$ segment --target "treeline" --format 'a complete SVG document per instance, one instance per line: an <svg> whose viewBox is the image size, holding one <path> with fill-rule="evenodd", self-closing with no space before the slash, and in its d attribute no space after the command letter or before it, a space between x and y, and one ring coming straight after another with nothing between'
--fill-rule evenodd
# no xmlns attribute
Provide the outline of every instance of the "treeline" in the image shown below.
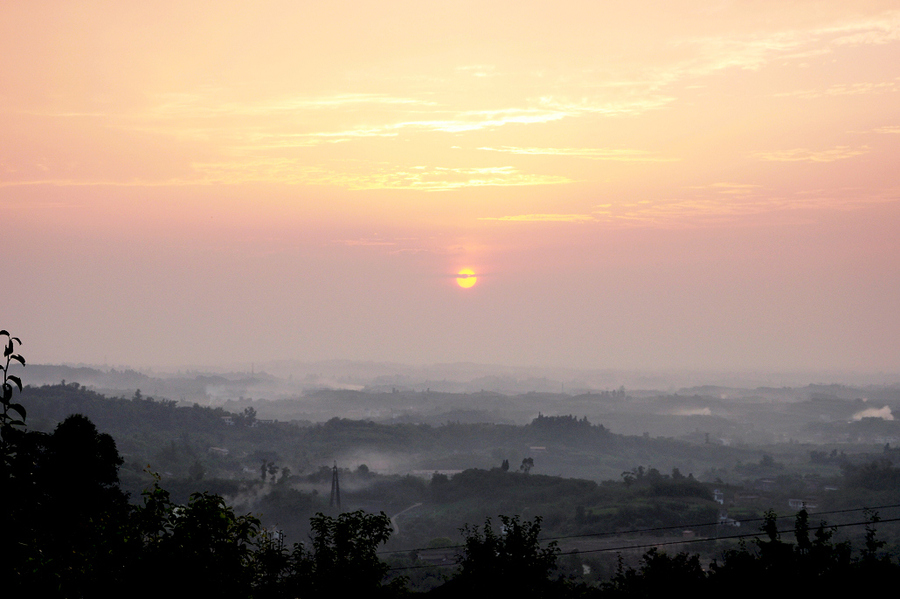
<svg viewBox="0 0 900 599"><path fill-rule="evenodd" d="M0 573L4 597L155 597L159 596L245 598L320 597L344 594L393 597L403 593L405 579L386 580L388 568L374 552L390 536L391 526L387 516L355 512L331 516L319 514L311 520L312 543L286 547L279 532L264 530L256 516L236 514L220 495L196 492L181 506L156 481L135 506L119 487L118 468L124 463L111 436L100 432L85 415L69 415L50 434L26 429L27 407L13 399L14 388L22 389L21 379L9 373L10 361L25 362L14 350L15 338L9 338L5 347L0 418Z"/></svg>
<svg viewBox="0 0 900 599"><path fill-rule="evenodd" d="M130 398L107 398L76 383L26 387L21 396L29 405L29 424L37 420L45 431L71 413L85 413L101 430L112 433L126 462L119 471L120 485L138 503L143 489L152 483L146 468L163 474L162 484L176 503L185 503L194 491L210 491L230 498L235 508L260 514L265 525L278 525L291 541L307 538L310 517L327 507L331 457L352 447L396 449L397 453L424 446L432 447L436 455L449 454L464 446L481 448L484 455L496 455L495 469L467 467L451 478L437 473L430 481L417 477L358 473L357 468L341 468L345 505L394 514L418 502L422 506L403 515L402 535L394 535L392 547L423 546L435 537L457 537L460 525L500 513L542 515L545 529L554 535L606 532L637 526L670 526L717 519L709 488L673 470L676 480L649 467L647 476L629 488L579 479L538 474L534 470L547 470L551 458L544 454L522 460L528 446L557 438L565 442L585 437L588 443L618 442L620 437L580 417L539 415L530 426L450 423L440 427L409 424L387 424L336 418L320 424L301 427L287 423L259 422L250 407L238 415L216 408L185 406L135 393ZM519 439L501 450L503 439ZM506 473L500 468L502 461L513 464ZM260 467L267 466L266 479L260 479Z"/></svg>
<svg viewBox="0 0 900 599"><path fill-rule="evenodd" d="M287 462L294 472L317 467L348 447L420 457L421 464L409 465L415 469L463 469L474 465L488 467L496 450L501 449L518 463L530 447L547 447L557 465L551 471L586 477L585 461L580 457L585 450L604 459L596 464L615 476L619 469L611 465L621 454L658 454L666 459L695 460L698 453L712 453L712 448L690 446L660 439L631 438L612 433L601 424L590 423L585 417L539 415L528 425L447 422L441 425L402 423L389 424L335 417L324 423L259 421L252 407L239 413L197 405L185 406L168 399L155 399L137 391L130 397L106 397L75 382L25 388L21 398L30 406L30 423L33 428L49 431L70 413L85 414L102 429L114 435L128 461L159 463L154 454L163 445L176 441L176 450L184 450L180 466L171 459L165 469L181 476L198 456L213 447L229 449L233 454L254 452L253 445L280 453L273 461ZM210 467L233 471L248 464L227 464L225 460L212 460ZM541 472L548 462L542 459L536 468Z"/></svg>
<svg viewBox="0 0 900 599"><path fill-rule="evenodd" d="M83 415L68 417L50 434L27 431L12 418L3 419L0 524L2 528L0 569L6 597L197 596L268 598L345 596L398 597L408 594L405 577L375 553L391 534L392 524L386 515L357 512L312 517L310 543L286 546L277 531L264 530L255 516L237 514L219 495L196 492L181 506L155 483L136 506L129 504L117 484L117 467L122 463L111 437L102 433ZM791 542L781 539L774 512L767 513L758 539L727 551L705 568L698 556L685 553L670 555L651 548L634 568L622 566L611 579L592 586L560 575L558 546L540 542L541 520L522 521L517 517L500 517L500 525L465 526L456 570L448 571L446 581L429 593L438 597L485 597L511 593L520 597L655 597L675 589L699 597L850 593L882 589L900 574L900 564L885 554L876 534L877 515L869 514L863 549L855 554L848 542L832 542L833 531L824 522L812 527L805 510L798 513ZM409 568L429 567L413 555Z"/></svg>
<svg viewBox="0 0 900 599"><path fill-rule="evenodd" d="M397 596L403 589L403 580L385 581L388 567L374 555L377 547L389 538L391 528L388 516L353 512L332 517L320 514L311 520L312 544L286 547L277 532L264 530L255 516L237 514L220 496L208 493L194 493L186 504L179 505L157 483L144 493L142 503L132 506L118 486L116 467L122 463L110 436L99 433L89 419L77 414L66 419L49 435L8 427L3 431L2 493L0 497L0 569L5 597L156 597L161 596L245 598L316 597L332 594L332 589L375 596Z"/></svg>
<svg viewBox="0 0 900 599"><path fill-rule="evenodd" d="M184 431L208 431L219 430L225 425L226 419L236 416L220 408L202 407L198 405L180 406L173 400L155 398L143 395L138 388L131 398L105 396L75 382L57 384L38 387L27 386L23 390L23 400L29 403L29 421L32 427L47 430L70 414L78 413L86 416L105 430L115 429L125 433L139 432L151 428L177 432Z"/></svg>
<svg viewBox="0 0 900 599"><path fill-rule="evenodd" d="M269 598L343 596L398 597L409 593L402 570L395 571L375 553L390 537L392 528L388 516L360 511L312 517L310 543L287 546L278 531L264 529L256 516L238 514L218 495L200 492L180 505L155 481L135 506L119 486L118 471L123 462L113 439L82 414L67 417L49 434L26 428L27 406L14 400L14 388L22 389L21 380L9 373L10 361L23 362L10 337L5 349L0 426L0 572L5 597L194 596ZM862 550L854 554L849 542L832 542L833 531L824 522L812 527L804 510L796 518L792 542L782 541L774 512L767 513L758 539L727 551L705 569L696 555L648 550L637 567L621 567L610 580L591 585L560 576L558 546L540 542L541 520L501 516L497 529L489 519L482 526L464 526L457 568L448 572L446 582L430 591L436 597L649 597L676 591L702 597L855 593L882 591L900 575L900 566L884 549L876 533L878 515L869 513ZM446 493L465 492L484 483L484 476L464 474L436 484ZM635 482L693 485L686 476L635 471ZM489 474L508 482L541 481L524 474L515 479L499 468ZM430 566L411 554L409 568Z"/></svg>
<svg viewBox="0 0 900 599"><path fill-rule="evenodd" d="M859 553L854 553L849 542L834 543L832 539L835 529L822 522L812 527L805 509L797 514L793 532L794 542L782 540L773 511L767 512L760 530L763 534L749 543L742 541L737 548L724 551L720 558L704 567L698 556L683 552L673 555L653 549L644 554L637 568L621 568L612 579L599 587L598 594L605 597L657 597L676 589L685 591L695 597L712 597L731 596L746 597L847 596L854 594L882 592L900 573L900 563L881 551L885 544L876 537L876 525L880 521L877 513L867 512L864 546Z"/></svg>
<svg viewBox="0 0 900 599"><path fill-rule="evenodd" d="M148 463L170 476L188 477L198 461L207 477L244 478L248 469L255 470L263 459L287 467L294 473L308 472L348 451L388 453L408 470L435 470L489 467L498 450L518 465L531 446L547 446L552 452L552 460L566 459L569 446L613 456L628 440L597 425L569 416L539 416L528 426L448 423L439 426L407 423L387 424L336 417L319 424L259 420L252 406L238 413L197 405L185 406L168 399L155 399L137 391L130 397L106 397L75 382L24 388L21 399L29 405L29 424L34 429L49 431L71 413L87 415L100 429L113 435L126 459L125 485L135 492L148 481L140 474ZM548 458L537 461L538 471L551 469ZM583 462L573 452L571 461L583 469Z"/></svg>

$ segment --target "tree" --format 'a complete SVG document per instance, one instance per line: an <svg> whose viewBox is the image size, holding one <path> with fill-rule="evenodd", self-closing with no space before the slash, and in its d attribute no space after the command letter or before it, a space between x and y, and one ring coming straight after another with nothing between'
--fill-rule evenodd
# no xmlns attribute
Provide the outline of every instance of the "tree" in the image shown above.
<svg viewBox="0 0 900 599"><path fill-rule="evenodd" d="M4 597L90 597L111 596L156 597L160 595L270 598L322 595L348 590L364 596L398 594L405 581L400 579L383 586L388 567L378 559L375 549L389 537L391 528L389 517L355 512L331 518L319 514L312 522L315 537L311 554L300 545L288 553L278 534L262 532L257 517L236 514L220 495L195 492L184 506L174 503L156 479L140 506L131 506L118 484L118 468L123 462L112 439L83 415L68 416L50 435L25 430L25 408L12 402L13 386L21 388L21 380L8 372L11 361L24 362L14 351L19 339L8 337L3 368L2 440L2 484L0 498L0 572ZM264 461L261 473L264 478L273 467Z"/></svg>
<svg viewBox="0 0 900 599"><path fill-rule="evenodd" d="M304 596L391 596L400 594L406 579L399 578L384 585L389 566L378 558L375 550L389 539L392 529L390 519L384 512L373 514L360 510L333 517L319 513L310 520L312 532L312 552L295 551L295 569L290 585L296 594Z"/></svg>
<svg viewBox="0 0 900 599"><path fill-rule="evenodd" d="M117 586L122 580L125 560L134 538L124 533L130 511L125 495L118 486L118 468L123 463L112 437L100 433L89 419L81 415L71 415L58 425L51 435L25 429L25 408L11 401L13 384L21 390L21 380L8 372L11 361L24 365L24 359L14 353L18 339L1 330L7 338L3 371L2 443L0 510L0 576L4 581L4 592L14 597L23 594L42 596L96 596Z"/></svg>
<svg viewBox="0 0 900 599"><path fill-rule="evenodd" d="M145 578L147 572L153 572L155 579L152 588L140 586L128 591L139 596L156 597L165 592L181 596L250 597L256 577L255 566L261 534L259 519L249 515L237 515L220 496L207 493L193 493L186 505L178 505L172 501L168 492L160 488L157 477L152 488L144 492L144 503L134 514L133 525L142 542L140 553L131 563L131 575L135 581Z"/></svg>
<svg viewBox="0 0 900 599"><path fill-rule="evenodd" d="M195 460L189 468L188 473L191 480L198 481L202 480L206 472L205 468L199 460Z"/></svg>
<svg viewBox="0 0 900 599"><path fill-rule="evenodd" d="M764 467L769 468L781 468L784 466L776 462L774 458L770 454L764 453L761 458L759 464Z"/></svg>
<svg viewBox="0 0 900 599"><path fill-rule="evenodd" d="M523 459L521 466L520 464L520 470L527 475L534 466L534 461L532 457L528 457Z"/></svg>
<svg viewBox="0 0 900 599"><path fill-rule="evenodd" d="M257 422L257 411L252 407L247 407L240 413L233 416L233 421L237 426L250 427L256 426Z"/></svg>
<svg viewBox="0 0 900 599"><path fill-rule="evenodd" d="M617 574L607 583L602 586L609 594L638 597L659 597L669 595L676 589L689 592L694 595L704 596L701 590L706 580L706 576L700 563L699 556L681 552L673 556L652 547L643 555L638 569L625 568L621 561Z"/></svg>
<svg viewBox="0 0 900 599"><path fill-rule="evenodd" d="M798 554L803 555L808 554L812 546L809 535L809 522L808 513L804 507L796 514L794 534L796 541L796 550Z"/></svg>
<svg viewBox="0 0 900 599"><path fill-rule="evenodd" d="M486 519L483 528L468 525L461 529L465 542L460 561L460 570L450 583L449 591L479 596L544 597L559 591L559 582L551 577L556 567L559 550L555 541L542 548L538 538L541 526L541 518L537 517L532 521L520 521L519 517L499 516L501 523L500 530L495 530L490 518Z"/></svg>
<svg viewBox="0 0 900 599"><path fill-rule="evenodd" d="M278 484L282 484L286 483L290 476L291 471L289 467L286 466L281 468L281 474L278 480Z"/></svg>
<svg viewBox="0 0 900 599"><path fill-rule="evenodd" d="M868 563L873 563L877 561L877 553L886 543L882 540L877 539L876 525L881 519L877 511L866 509L864 512L867 522L865 528L865 547L862 553L862 561Z"/></svg>

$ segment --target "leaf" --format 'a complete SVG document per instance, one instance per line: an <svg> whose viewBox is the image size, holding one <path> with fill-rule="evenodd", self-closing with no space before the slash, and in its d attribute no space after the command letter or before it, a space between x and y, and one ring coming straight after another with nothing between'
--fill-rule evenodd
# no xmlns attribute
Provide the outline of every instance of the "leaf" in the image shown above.
<svg viewBox="0 0 900 599"><path fill-rule="evenodd" d="M10 333L8 331L4 330L0 330L0 335L4 335L8 337L10 336Z"/></svg>
<svg viewBox="0 0 900 599"><path fill-rule="evenodd" d="M9 356L13 353L14 349L13 341L11 340L10 340L7 345L4 351L4 357L8 357Z"/></svg>
<svg viewBox="0 0 900 599"><path fill-rule="evenodd" d="M8 375L7 378L8 381L11 381L16 384L20 392L21 392L23 387L22 384L21 380L18 376L12 375Z"/></svg>
<svg viewBox="0 0 900 599"><path fill-rule="evenodd" d="M22 420L26 420L26 409L20 404L17 403L9 405L9 409L17 412L21 416Z"/></svg>
<svg viewBox="0 0 900 599"><path fill-rule="evenodd" d="M10 359L13 360L17 361L24 366L25 366L25 360L21 355L17 354L10 355Z"/></svg>
<svg viewBox="0 0 900 599"><path fill-rule="evenodd" d="M11 337L11 341L14 341L20 345L22 344L21 340L17 337Z"/></svg>

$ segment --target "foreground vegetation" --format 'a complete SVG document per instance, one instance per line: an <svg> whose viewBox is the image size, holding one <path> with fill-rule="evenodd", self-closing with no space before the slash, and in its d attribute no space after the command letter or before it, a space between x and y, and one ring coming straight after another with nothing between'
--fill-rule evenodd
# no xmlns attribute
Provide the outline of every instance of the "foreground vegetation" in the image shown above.
<svg viewBox="0 0 900 599"><path fill-rule="evenodd" d="M5 596L81 597L118 594L142 597L160 594L235 597L315 597L344 592L391 597L422 589L439 596L514 594L527 597L609 596L648 597L674 588L701 595L858 591L877 588L900 574L900 566L876 534L878 515L870 513L856 553L849 541L835 541L835 530L824 523L811 525L806 510L798 512L791 542L782 539L774 512L763 515L760 538L722 549L711 559L679 550L669 554L653 547L631 565L622 557L616 569L590 583L583 574L589 559L574 559L574 552L540 540L549 529L555 535L607 532L638 523L648 527L673 523L715 521L709 487L674 468L670 475L642 466L623 472L622 481L612 484L532 474L526 459L517 470L506 462L491 470L470 469L451 476L437 474L427 483L413 477L379 477L360 466L346 479L369 482L348 494L358 502L382 500L393 488L398 507L418 496L448 521L484 522L462 526L460 547L447 549L454 539L432 538L431 546L453 558L449 565L437 565L424 550L384 559L376 552L396 537L395 523L384 513L329 511L322 497L293 488L301 479L265 460L253 487L233 482L236 491L260 490L262 506L321 510L310 517L304 543L287 541L284 535L208 489L176 497L162 486L158 474L132 501L118 479L124 463L115 441L84 415L66 416L49 434L26 428L26 405L15 399L23 384L9 368L25 361L16 351L17 338L6 337L2 411L0 415L0 531L0 566ZM874 492L895 493L898 472L888 463L847 469L846 479ZM540 419L531 430L552 428L559 435L585 434L602 442L610 433L581 419ZM126 408L156 415L169 409L171 427L180 420L174 406L135 397ZM220 428L222 415L200 408L187 408L198 431L203 421ZM189 480L199 487L224 485L188 468ZM528 516L499 516L499 524L484 515L487 489L495 512ZM311 481L331 475L326 468L301 477ZM421 519L400 520L404 529L422 527ZM248 412L236 430L253 430Z"/></svg>

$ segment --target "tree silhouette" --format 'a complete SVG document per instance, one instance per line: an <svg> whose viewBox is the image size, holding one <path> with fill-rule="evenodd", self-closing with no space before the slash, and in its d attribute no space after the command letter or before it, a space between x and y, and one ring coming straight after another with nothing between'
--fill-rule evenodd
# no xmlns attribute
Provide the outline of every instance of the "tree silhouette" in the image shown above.
<svg viewBox="0 0 900 599"><path fill-rule="evenodd" d="M602 587L607 594L640 597L657 597L669 595L675 589L690 591L695 597L701 589L706 577L697 555L691 555L682 552L672 556L655 548L651 548L643 555L638 569L620 567L615 576Z"/></svg>
<svg viewBox="0 0 900 599"><path fill-rule="evenodd" d="M160 487L157 475L153 486L144 493L144 504L136 509L132 518L132 529L142 542L137 559L129 563L131 574L135 583L148 572L154 572L154 586L141 585L128 591L142 597L156 597L165 593L183 596L252 597L255 579L256 551L261 535L259 519L249 515L237 515L220 496L207 493L193 493L186 505L179 505L172 501L169 493Z"/></svg>
<svg viewBox="0 0 900 599"><path fill-rule="evenodd" d="M293 587L301 596L351 596L382 597L400 594L405 584L405 579L400 578L384 585L389 567L377 557L376 549L389 539L392 529L390 519L385 513L371 514L360 510L341 514L336 517L329 516L319 513L310 520L312 531L312 552L306 552L298 547L295 551L296 568L293 577Z"/></svg>
<svg viewBox="0 0 900 599"><path fill-rule="evenodd" d="M448 584L448 591L477 596L545 597L560 589L560 584L551 577L556 566L559 549L554 541L543 548L538 539L541 526L541 518L537 517L532 521L521 521L518 516L499 516L501 527L496 531L489 517L481 529L477 526L465 526L461 531L466 539L460 561L460 571Z"/></svg>

